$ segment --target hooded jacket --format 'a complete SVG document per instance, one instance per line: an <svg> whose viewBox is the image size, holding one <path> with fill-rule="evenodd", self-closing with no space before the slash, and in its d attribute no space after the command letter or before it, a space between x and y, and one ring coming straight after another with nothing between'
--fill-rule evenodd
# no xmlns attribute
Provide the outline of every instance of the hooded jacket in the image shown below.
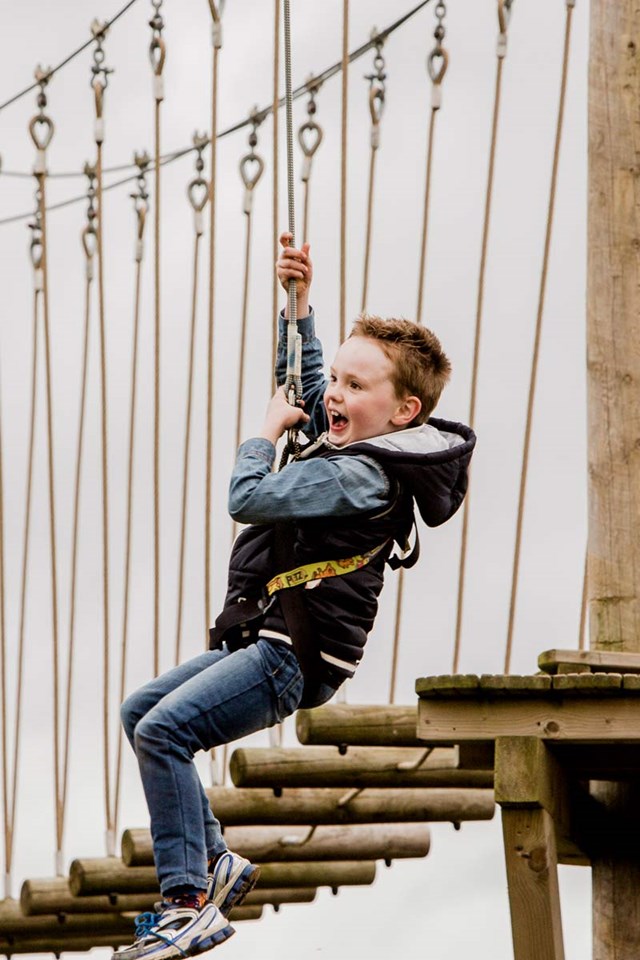
<svg viewBox="0 0 640 960"><path fill-rule="evenodd" d="M460 506L467 488L467 469L475 444L475 435L469 427L432 417L426 424L336 449L322 437L303 451L302 461L318 457L338 460L348 468L343 458L361 458L375 462L382 470L388 482L388 497L382 508L346 516L324 516L296 519L291 532L291 561L288 568L311 563L321 566L323 561L346 559L383 545L381 551L367 565L341 576L317 579L302 587L288 588L302 593L313 638L322 662L322 681L336 688L354 674L376 616L378 597L382 588L385 563L396 543L405 551L414 521L414 503L427 526L437 526L451 517ZM283 569L276 569L273 523L247 526L237 537L231 554L225 610L245 599L254 601L264 597L266 583ZM258 636L286 636L288 631L277 595L260 616L225 631L217 623L211 635L214 646L224 641L232 648L256 641Z"/></svg>

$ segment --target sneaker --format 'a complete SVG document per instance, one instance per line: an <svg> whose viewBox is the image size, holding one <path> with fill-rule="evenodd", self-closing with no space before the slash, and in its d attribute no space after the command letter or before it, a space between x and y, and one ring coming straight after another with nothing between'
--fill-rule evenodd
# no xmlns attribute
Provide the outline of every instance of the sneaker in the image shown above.
<svg viewBox="0 0 640 960"><path fill-rule="evenodd" d="M227 850L216 860L208 877L207 899L217 907L223 916L227 917L232 908L239 905L256 884L260 874L260 868L244 858Z"/></svg>
<svg viewBox="0 0 640 960"><path fill-rule="evenodd" d="M209 950L228 939L235 931L213 903L207 902L201 907L184 906L176 903L163 901L158 912L140 914L136 919L136 939L131 946L118 949L112 956L112 960L138 960L142 958L153 960L171 960L175 958L193 956Z"/></svg>

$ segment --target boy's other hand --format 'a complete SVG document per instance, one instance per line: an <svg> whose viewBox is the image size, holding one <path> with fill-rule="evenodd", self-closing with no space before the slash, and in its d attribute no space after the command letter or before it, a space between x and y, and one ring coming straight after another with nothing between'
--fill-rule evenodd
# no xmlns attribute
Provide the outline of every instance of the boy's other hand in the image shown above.
<svg viewBox="0 0 640 960"><path fill-rule="evenodd" d="M310 418L301 407L289 405L286 397L284 387L280 387L271 399L268 405L262 430L260 436L271 441L275 445L277 441L288 428L308 422Z"/></svg>
<svg viewBox="0 0 640 960"><path fill-rule="evenodd" d="M296 290L298 307L297 314L298 319L308 316L309 310L309 291L313 274L313 265L309 256L310 244L305 242L299 250L289 246L293 236L289 232L285 232L280 235L279 241L283 249L276 263L276 271L279 280L284 289L288 292L289 282L293 278L296 282ZM289 309L285 309L286 317Z"/></svg>

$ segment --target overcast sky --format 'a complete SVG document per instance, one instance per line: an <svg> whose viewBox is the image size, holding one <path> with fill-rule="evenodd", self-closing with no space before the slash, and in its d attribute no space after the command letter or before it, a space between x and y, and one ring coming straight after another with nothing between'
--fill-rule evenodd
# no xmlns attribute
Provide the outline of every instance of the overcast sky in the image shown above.
<svg viewBox="0 0 640 960"><path fill-rule="evenodd" d="M477 414L468 580L460 669L466 672L502 671L523 433L558 99L565 12L562 0L516 0L509 32L487 276ZM512 670L533 673L540 650L576 646L586 537L584 323L585 301L587 3L575 9L565 127L537 391ZM509 959L512 955L499 814L491 824L435 825L429 859L381 867L374 888L321 893L315 905L266 910L262 923L242 925L223 951L231 959L259 951L262 960L298 959L302 941L307 956L380 960L392 951L410 960ZM438 409L440 417L467 420L479 259L496 61L496 0L451 0L445 21L450 59L436 133L424 321L438 333L453 363L454 375ZM378 163L369 310L385 315L415 316L430 85L424 68L434 29L433 2L390 38L384 50L388 75ZM101 740L102 624L98 336L95 306L92 318L82 505L72 765L65 857L105 854ZM195 171L192 155L165 168L162 179L162 663L166 669L173 658L194 219L184 193ZM43 356L40 352L30 587L28 601L24 755L17 825L14 890L23 877L53 875L51 636ZM0 226L3 307L0 322L0 380L4 453L6 614L10 692L15 684L32 348L32 279L25 223ZM84 267L80 238L87 204L81 202L49 216L49 254L61 658L65 664L69 630L70 546L83 327ZM219 143L213 603L222 603L231 530L224 502L233 456L245 227L238 162L247 149L246 128ZM122 606L127 441L132 336L134 220L128 186L105 197L106 288L111 506L112 740L115 735ZM406 579L398 702L413 703L415 677L451 670L460 529L459 517L440 530L423 532L423 559ZM153 298L150 223L142 304L128 688L143 682L152 669L153 554L152 549ZM29 84L35 64L55 65L86 38L91 17L111 18L121 2L23 0L0 8L0 102ZM210 122L210 15L207 0L165 1L166 91L162 123L163 153L187 146ZM105 44L107 64L115 68L105 95L105 166L131 163L134 150L153 149L152 87L148 57L150 3L140 0L114 27ZM309 235L315 267L313 303L329 361L338 343L340 79L336 76L320 91L316 118L326 133L313 165ZM224 129L271 100L272 4L250 0L227 0L220 68L220 129ZM270 388L272 247L270 120L260 130L258 149L267 165L255 194L243 436L256 432ZM201 651L203 629L203 530L206 284L203 268L198 319L183 648L185 657ZM368 54L350 68L347 315L354 318L360 306L369 150ZM46 92L55 130L48 157L50 172L77 171L94 155L89 51L55 76ZM292 0L294 86L340 59L342 3ZM384 604L364 662L348 691L349 702L384 703L387 695L396 584L390 575ZM589 871L561 868L566 960L582 960L590 951ZM26 128L36 109L33 92L0 113L0 150L4 172L30 172L35 153ZM411 6L391 0L352 0L349 47L353 50ZM32 179L0 176L0 219L33 209ZM126 756L122 826L145 825L146 813L133 758ZM48 184L50 203L80 195L86 187L81 176ZM281 136L281 225L286 223L284 140ZM294 107L296 127L307 117L303 99ZM34 818L46 828L33 843Z"/></svg>

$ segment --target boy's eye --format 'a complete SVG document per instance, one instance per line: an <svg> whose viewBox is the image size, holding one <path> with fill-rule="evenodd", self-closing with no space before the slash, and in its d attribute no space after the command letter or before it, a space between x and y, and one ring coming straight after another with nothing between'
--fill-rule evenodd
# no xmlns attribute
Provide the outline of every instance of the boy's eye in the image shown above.
<svg viewBox="0 0 640 960"><path fill-rule="evenodd" d="M361 388L359 383L355 381L351 381L350 386L353 389L358 390Z"/></svg>

